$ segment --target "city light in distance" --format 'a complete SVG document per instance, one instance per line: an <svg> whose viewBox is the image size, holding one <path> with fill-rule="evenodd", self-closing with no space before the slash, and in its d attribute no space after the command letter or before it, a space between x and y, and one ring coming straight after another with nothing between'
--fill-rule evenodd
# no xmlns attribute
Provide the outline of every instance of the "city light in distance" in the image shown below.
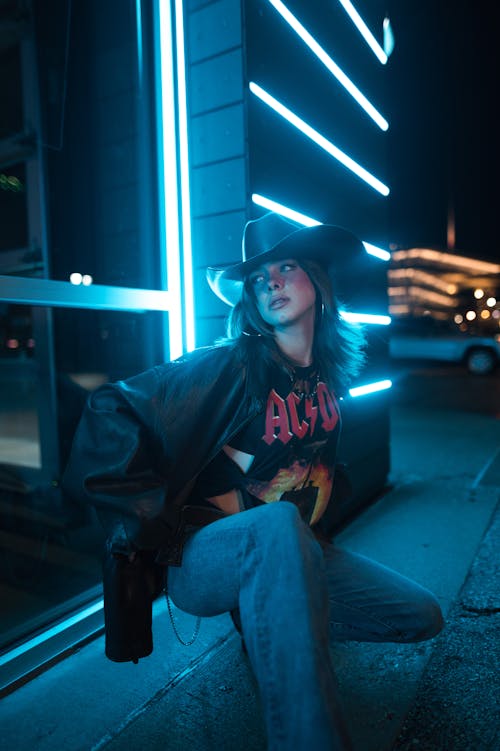
<svg viewBox="0 0 500 751"><path fill-rule="evenodd" d="M486 301L486 305L489 307L493 307L495 306L497 301L495 297L489 297Z"/></svg>
<svg viewBox="0 0 500 751"><path fill-rule="evenodd" d="M476 312L471 310L470 310L466 312L466 318L468 321L472 321L476 319Z"/></svg>
<svg viewBox="0 0 500 751"><path fill-rule="evenodd" d="M93 282L93 277L88 274L82 274L78 272L74 272L70 274L69 280L71 284L75 285L79 285L90 286Z"/></svg>
<svg viewBox="0 0 500 751"><path fill-rule="evenodd" d="M482 299L484 296L484 292L482 289L478 288L474 290L474 297L477 299Z"/></svg>

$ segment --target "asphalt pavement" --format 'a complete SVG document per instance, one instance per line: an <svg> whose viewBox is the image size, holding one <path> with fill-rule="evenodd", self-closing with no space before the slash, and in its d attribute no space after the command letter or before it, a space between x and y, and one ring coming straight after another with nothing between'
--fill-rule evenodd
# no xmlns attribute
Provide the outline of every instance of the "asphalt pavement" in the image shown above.
<svg viewBox="0 0 500 751"><path fill-rule="evenodd" d="M441 603L447 625L433 641L412 645L340 643L332 647L345 713L357 751L500 751L498 629L500 614L498 565L500 465L500 375L474 378L457 369L436 368L395 372L391 416L392 466L388 491L338 535L338 543L388 564L433 590ZM3 742L15 750L115 751L143 747L151 751L264 751L266 745L256 685L239 637L227 615L203 619L198 640L190 647L183 647L175 640L164 601L154 604L154 654L137 665L112 663L104 658L102 636L3 699L0 714ZM190 637L195 619L175 609L178 628L185 637Z"/></svg>

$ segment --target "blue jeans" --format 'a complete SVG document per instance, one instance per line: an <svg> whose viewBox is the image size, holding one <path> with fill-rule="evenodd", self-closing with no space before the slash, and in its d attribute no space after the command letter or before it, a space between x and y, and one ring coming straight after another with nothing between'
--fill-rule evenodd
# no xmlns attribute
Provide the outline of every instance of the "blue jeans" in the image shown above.
<svg viewBox="0 0 500 751"><path fill-rule="evenodd" d="M330 640L413 642L430 638L439 632L443 623L439 605L431 593L412 581L369 559L339 548L332 544L320 545L292 503L281 501L229 516L195 532L186 543L181 566L168 569L168 592L176 606L193 615L212 616L239 608L243 637L261 695L269 751L344 751L351 748L342 715L329 646Z"/></svg>

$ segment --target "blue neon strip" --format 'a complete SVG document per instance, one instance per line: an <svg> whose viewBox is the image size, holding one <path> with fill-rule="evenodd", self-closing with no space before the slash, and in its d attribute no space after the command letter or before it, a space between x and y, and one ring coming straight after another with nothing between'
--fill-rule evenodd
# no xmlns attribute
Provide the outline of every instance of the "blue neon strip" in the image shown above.
<svg viewBox="0 0 500 751"><path fill-rule="evenodd" d="M290 26L297 34L344 88L383 131L387 130L389 126L387 121L361 92L352 81L333 60L284 4L279 0L268 0Z"/></svg>
<svg viewBox="0 0 500 751"><path fill-rule="evenodd" d="M68 629L97 612L103 609L103 600L101 599L92 605L68 618L60 623L44 631L37 636L4 654L0 656L0 666L4 665Z"/></svg>
<svg viewBox="0 0 500 751"><path fill-rule="evenodd" d="M255 193L252 196L252 200L255 204L274 212L278 213L283 216L306 226L316 226L322 223L308 216L283 205L273 200Z"/></svg>
<svg viewBox="0 0 500 751"><path fill-rule="evenodd" d="M368 253L385 261L389 261L391 257L390 252L373 245L369 243L363 241L363 245Z"/></svg>
<svg viewBox="0 0 500 751"><path fill-rule="evenodd" d="M370 48L382 64L386 64L388 57L384 50L379 44L365 23L360 15L349 0L339 0L339 1Z"/></svg>
<svg viewBox="0 0 500 751"><path fill-rule="evenodd" d="M171 360L183 354L181 296L180 231L179 222L179 190L177 174L178 156L176 133L176 109L171 8L169 0L159 0L158 8L159 14L161 95L162 176L164 201L162 221L165 233L165 250L167 262L168 288L171 298L171 305L169 311L169 354Z"/></svg>
<svg viewBox="0 0 500 751"><path fill-rule="evenodd" d="M189 171L189 159L188 138L185 57L183 14L183 0L176 0L176 11L175 15L177 63L176 67L177 77L178 129L178 144L180 175L182 242L184 309L186 338L186 351L192 351L195 347L194 303L191 235L191 217Z"/></svg>
<svg viewBox="0 0 500 751"><path fill-rule="evenodd" d="M362 313L344 311L340 311L340 314L343 319L351 323L361 323L373 325L391 325L391 317L387 315Z"/></svg>
<svg viewBox="0 0 500 751"><path fill-rule="evenodd" d="M142 33L142 23L141 4L141 0L136 0L136 23L137 45L138 74L138 87L140 92L142 93L143 74L143 56Z"/></svg>
<svg viewBox="0 0 500 751"><path fill-rule="evenodd" d="M378 192L385 196L389 195L390 189L370 173L309 125L258 85L254 82L250 82L249 87L253 94L259 98L272 109L289 122L333 157Z"/></svg>
<svg viewBox="0 0 500 751"><path fill-rule="evenodd" d="M319 221L264 196L254 193L251 200L257 205L280 214L283 216L306 226L316 226L322 224ZM390 260L390 253L369 243L363 241L363 245L368 253L382 260L386 261Z"/></svg>
<svg viewBox="0 0 500 751"><path fill-rule="evenodd" d="M391 388L392 384L392 381L388 379L376 382L353 388L349 389L349 393L351 397L357 397L373 393Z"/></svg>

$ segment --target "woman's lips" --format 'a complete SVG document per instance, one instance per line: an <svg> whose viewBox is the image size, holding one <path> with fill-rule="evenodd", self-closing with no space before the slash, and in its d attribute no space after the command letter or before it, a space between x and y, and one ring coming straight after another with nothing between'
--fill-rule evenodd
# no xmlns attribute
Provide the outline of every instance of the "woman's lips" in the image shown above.
<svg viewBox="0 0 500 751"><path fill-rule="evenodd" d="M289 300L289 298L285 297L279 297L272 300L269 305L269 308L272 309L280 308L287 304Z"/></svg>

